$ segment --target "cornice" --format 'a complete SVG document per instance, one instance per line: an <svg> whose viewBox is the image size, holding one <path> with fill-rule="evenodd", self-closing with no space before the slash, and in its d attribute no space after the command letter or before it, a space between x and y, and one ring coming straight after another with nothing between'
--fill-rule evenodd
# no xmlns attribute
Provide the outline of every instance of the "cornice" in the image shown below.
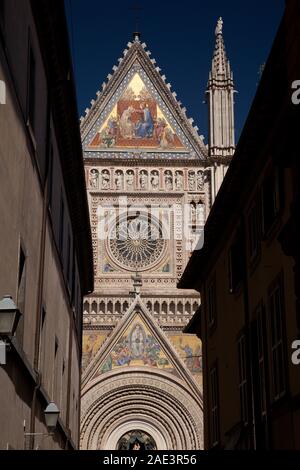
<svg viewBox="0 0 300 470"><path fill-rule="evenodd" d="M185 159L164 159L160 158L154 159L144 159L142 160L137 157L132 159L121 159L107 158L103 159L97 158L85 157L84 160L85 165L91 164L95 166L106 166L116 167L120 166L129 167L141 167L146 166L156 168L159 166L166 167L191 167L208 168L211 164L211 158L207 158L206 160L198 160L189 158Z"/></svg>

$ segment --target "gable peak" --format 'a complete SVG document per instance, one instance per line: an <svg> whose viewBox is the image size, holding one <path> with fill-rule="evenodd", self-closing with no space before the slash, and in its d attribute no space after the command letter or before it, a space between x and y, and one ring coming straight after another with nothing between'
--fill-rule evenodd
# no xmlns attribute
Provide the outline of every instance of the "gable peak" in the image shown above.
<svg viewBox="0 0 300 470"><path fill-rule="evenodd" d="M80 125L83 138L90 129L90 126L95 118L95 114L101 105L107 101L121 81L131 69L141 67L156 84L156 89L163 94L165 94L167 100L177 116L178 121L186 123L184 125L188 132L191 136L195 145L191 151L194 155L198 154L204 160L207 156L207 147L204 143L203 136L199 136L197 126L193 124L195 121L187 116L186 109L177 98L177 93L172 90L172 86L157 64L155 59L151 57L151 52L147 47L146 43L141 41L140 33L134 31L132 40L127 43L127 47L123 51L122 56L118 58L117 65L112 66L112 70L107 76L107 80L102 83L100 90L96 92L96 98L91 100L91 106L85 109L85 115L80 118Z"/></svg>

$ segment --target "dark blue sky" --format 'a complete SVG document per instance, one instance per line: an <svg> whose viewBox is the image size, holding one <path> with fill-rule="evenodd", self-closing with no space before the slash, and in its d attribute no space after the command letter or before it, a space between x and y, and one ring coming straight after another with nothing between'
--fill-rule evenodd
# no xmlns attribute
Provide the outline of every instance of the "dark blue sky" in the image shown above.
<svg viewBox="0 0 300 470"><path fill-rule="evenodd" d="M149 2L142 0L138 3L142 8L140 15L140 30L143 38L161 70L172 85L172 91L176 91L177 97L187 109L187 117L192 117L199 128L199 133L204 135L207 143L207 108L203 102L214 45L214 31L218 17L222 15L224 22L223 29L227 53L233 69L235 86L238 93L235 97L236 129L237 137L240 134L256 90L260 65L266 61L283 13L284 0L253 0L246 2L235 0L153 0ZM132 33L135 27L134 12L130 9L135 2L124 0L65 0L71 39L77 88L79 114L83 114L108 74L132 37Z"/></svg>

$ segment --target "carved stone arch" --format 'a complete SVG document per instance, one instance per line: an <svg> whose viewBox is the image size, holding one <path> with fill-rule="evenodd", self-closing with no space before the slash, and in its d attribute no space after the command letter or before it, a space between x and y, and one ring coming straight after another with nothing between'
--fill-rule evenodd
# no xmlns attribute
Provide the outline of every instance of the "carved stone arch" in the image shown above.
<svg viewBox="0 0 300 470"><path fill-rule="evenodd" d="M92 302L91 309L91 313L92 313L96 314L98 311L98 306L96 301L95 300Z"/></svg>
<svg viewBox="0 0 300 470"><path fill-rule="evenodd" d="M101 301L99 305L99 312L100 314L104 314L106 313L105 302L103 301Z"/></svg>
<svg viewBox="0 0 300 470"><path fill-rule="evenodd" d="M83 307L84 313L89 314L90 312L90 305L88 301L86 300L84 303Z"/></svg>
<svg viewBox="0 0 300 470"><path fill-rule="evenodd" d="M173 301L171 301L169 307L169 311L171 314L175 314L175 302Z"/></svg>
<svg viewBox="0 0 300 470"><path fill-rule="evenodd" d="M154 310L154 314L160 314L160 305L158 301L155 301L154 305L154 309L152 310Z"/></svg>
<svg viewBox="0 0 300 470"><path fill-rule="evenodd" d="M120 314L121 312L121 305L120 301L116 301L115 305L114 310L116 314Z"/></svg>
<svg viewBox="0 0 300 470"><path fill-rule="evenodd" d="M113 312L113 305L112 301L108 301L107 304L107 314L112 314Z"/></svg>
<svg viewBox="0 0 300 470"><path fill-rule="evenodd" d="M94 379L83 389L82 397L81 448L88 449L115 450L121 435L135 429L139 429L151 435L155 441L159 450L194 450L201 449L203 445L202 424L202 406L200 400L182 380L165 371L142 368L132 368L126 371L115 370Z"/></svg>
<svg viewBox="0 0 300 470"><path fill-rule="evenodd" d="M191 310L191 304L188 300L185 304L185 314L190 315L192 313Z"/></svg>

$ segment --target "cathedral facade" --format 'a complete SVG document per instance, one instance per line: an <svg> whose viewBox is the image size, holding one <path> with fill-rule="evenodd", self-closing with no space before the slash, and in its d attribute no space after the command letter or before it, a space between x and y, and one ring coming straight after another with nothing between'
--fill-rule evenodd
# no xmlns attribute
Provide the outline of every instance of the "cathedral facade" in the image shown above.
<svg viewBox="0 0 300 470"><path fill-rule="evenodd" d="M191 253L198 244L200 249L204 224L234 151L233 83L231 68L225 55L221 18L216 27L216 43L207 90L210 138L207 146L180 102L137 32L94 100L81 121L81 130L93 242L95 291L84 300L84 311L81 440L81 449L130 449L134 447L163 450L199 449L203 447L202 398L202 364L201 343L195 335L184 333L184 328L200 305L200 298L196 292L177 289L177 285Z"/></svg>

